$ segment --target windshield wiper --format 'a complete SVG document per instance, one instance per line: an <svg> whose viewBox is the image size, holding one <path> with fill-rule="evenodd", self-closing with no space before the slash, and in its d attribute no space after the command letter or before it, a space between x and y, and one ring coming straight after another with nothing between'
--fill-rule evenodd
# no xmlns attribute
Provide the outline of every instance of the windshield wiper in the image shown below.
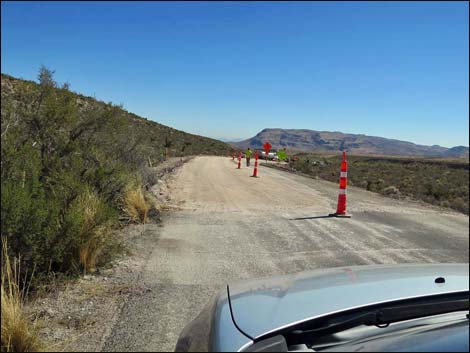
<svg viewBox="0 0 470 353"><path fill-rule="evenodd" d="M334 314L321 318L314 319L291 326L269 334L258 337L255 341L259 341L282 333L289 345L310 342L322 336L339 332L362 325L374 325L380 327L385 327L392 323L397 322L460 311L468 311L470 308L469 291L461 292L402 300L392 302L383 304L378 304Z"/></svg>
<svg viewBox="0 0 470 353"><path fill-rule="evenodd" d="M395 306L387 308L378 309L363 313L357 314L352 314L348 317L343 316L339 318L328 320L324 325L314 329L298 330L294 330L286 334L288 342L304 342L306 337L311 337L339 332L362 325L374 325L380 327L385 327L392 323L402 321L459 311L470 310L470 303L469 298L444 302L439 302L439 305L429 303L421 304Z"/></svg>

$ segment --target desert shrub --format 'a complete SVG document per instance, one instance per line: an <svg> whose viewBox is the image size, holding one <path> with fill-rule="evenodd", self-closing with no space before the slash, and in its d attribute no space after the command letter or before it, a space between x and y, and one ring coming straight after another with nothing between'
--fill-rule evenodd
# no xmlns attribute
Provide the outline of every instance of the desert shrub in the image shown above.
<svg viewBox="0 0 470 353"><path fill-rule="evenodd" d="M367 180L363 180L357 184L359 186L363 188L366 188L368 183Z"/></svg>
<svg viewBox="0 0 470 353"><path fill-rule="evenodd" d="M147 202L149 209L147 214L147 218L149 222L150 221L157 223L161 221L161 215L160 213L162 205L159 205L158 199L155 196L155 195L149 192L145 192L144 195Z"/></svg>
<svg viewBox="0 0 470 353"><path fill-rule="evenodd" d="M147 189L158 183L158 176L154 168L146 166L141 169L141 173L142 185Z"/></svg>
<svg viewBox="0 0 470 353"><path fill-rule="evenodd" d="M450 198L449 202L452 208L468 214L469 212L469 204L468 200L469 199L465 200L461 197L456 197L451 199Z"/></svg>
<svg viewBox="0 0 470 353"><path fill-rule="evenodd" d="M468 160L437 160L418 158L379 157L357 156L348 156L348 179L349 185L355 185L370 191L379 192L392 198L401 195L444 207L448 207L467 214L469 213L469 165ZM315 177L319 177L334 182L338 182L341 157L337 156L322 157L314 154L305 153L299 156L299 160L291 163L292 168ZM313 166L311 161L323 161Z"/></svg>
<svg viewBox="0 0 470 353"><path fill-rule="evenodd" d="M394 186L389 186L385 188L381 191L386 195L396 195L400 194L400 192L398 188Z"/></svg>
<svg viewBox="0 0 470 353"><path fill-rule="evenodd" d="M119 198L132 173L119 159L119 154L110 152L120 145L114 145L116 138L112 135L105 139L100 138L109 128L118 133L121 120L116 107L109 105L102 107L79 110L75 95L65 87L59 88L46 69L42 69L40 75L40 86L25 89L19 97L5 97L2 88L1 201L1 233L9 242L12 255L22 254L22 271L30 271L35 267L38 281L50 271L57 271L65 273L77 273L81 270L92 271L102 251L104 241L109 238L109 229L119 221L116 215L119 205Z"/></svg>
<svg viewBox="0 0 470 353"><path fill-rule="evenodd" d="M10 165L2 168L1 193L1 228L2 236L8 240L11 249L15 255L21 254L25 269L31 270L36 265L39 271L45 270L49 267L50 261L54 256L51 251L49 256L43 256L52 249L54 244L62 239L57 238L59 230L58 218L60 217L60 206L56 198L48 194L44 184L40 182L41 173L37 155L33 152L28 154L30 148L20 148L15 162L11 161Z"/></svg>
<svg viewBox="0 0 470 353"><path fill-rule="evenodd" d="M225 154L229 147L224 143L203 137L189 134L143 119L115 105L102 102L71 92L68 85L59 86L54 80L53 72L43 67L38 74L39 84L28 81L18 80L2 74L1 107L1 235L9 241L12 256L21 255L21 271L37 270L35 279L39 282L53 273L67 275L90 271L112 258L112 253L119 250L120 246L110 232L119 222L119 213L138 222L146 222L149 214L157 220L159 214L150 206L140 185L149 186L156 182L156 176L151 169L144 169L141 176L141 184L127 189L149 159L154 163L164 160L165 155L176 156L200 154Z"/></svg>

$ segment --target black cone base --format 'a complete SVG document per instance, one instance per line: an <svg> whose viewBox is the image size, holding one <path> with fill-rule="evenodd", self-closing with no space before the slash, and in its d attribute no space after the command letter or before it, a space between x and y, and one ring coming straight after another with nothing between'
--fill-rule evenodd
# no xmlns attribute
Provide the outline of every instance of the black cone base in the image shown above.
<svg viewBox="0 0 470 353"><path fill-rule="evenodd" d="M349 214L343 214L333 213L328 215L329 217L344 218L350 218L353 217Z"/></svg>

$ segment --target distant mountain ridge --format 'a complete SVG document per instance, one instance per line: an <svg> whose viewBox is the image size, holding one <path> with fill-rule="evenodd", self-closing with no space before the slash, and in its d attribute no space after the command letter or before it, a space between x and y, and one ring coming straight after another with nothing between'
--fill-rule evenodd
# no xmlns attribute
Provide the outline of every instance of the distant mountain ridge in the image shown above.
<svg viewBox="0 0 470 353"><path fill-rule="evenodd" d="M237 148L246 148L248 147L256 149L261 148L265 141L269 141L275 149L285 148L299 151L320 152L333 153L338 151L345 150L353 154L376 155L414 156L441 157L455 157L453 158L469 157L469 148L464 146L459 146L448 148L436 145L430 146L414 144L410 142L373 136L369 136L362 134L350 134L339 132L318 131L305 129L293 129L265 128L254 137L238 142L230 143Z"/></svg>

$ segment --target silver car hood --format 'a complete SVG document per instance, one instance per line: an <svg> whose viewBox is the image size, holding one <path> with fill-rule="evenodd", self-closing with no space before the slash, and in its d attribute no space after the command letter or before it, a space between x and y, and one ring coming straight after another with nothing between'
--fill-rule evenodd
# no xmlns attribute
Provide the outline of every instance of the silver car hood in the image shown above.
<svg viewBox="0 0 470 353"><path fill-rule="evenodd" d="M234 320L242 331L254 338L264 334L295 323L354 308L402 299L451 292L469 290L469 264L442 264L408 265L383 265L348 267L319 270L290 275L230 284L229 288ZM436 277L443 277L446 283L435 283Z"/></svg>

